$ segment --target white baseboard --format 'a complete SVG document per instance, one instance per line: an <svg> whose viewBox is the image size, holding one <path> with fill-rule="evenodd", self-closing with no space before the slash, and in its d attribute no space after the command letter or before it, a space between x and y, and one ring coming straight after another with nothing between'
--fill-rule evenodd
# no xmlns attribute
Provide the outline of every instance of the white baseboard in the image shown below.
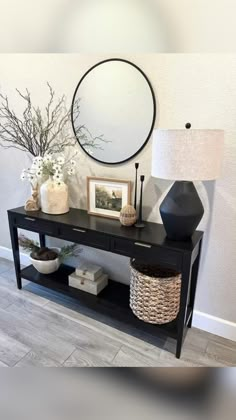
<svg viewBox="0 0 236 420"><path fill-rule="evenodd" d="M195 310L193 316L193 321L192 325L195 327L200 329L211 333L233 341L236 341L236 323L220 318L213 316L212 315Z"/></svg>
<svg viewBox="0 0 236 420"><path fill-rule="evenodd" d="M208 332L231 340L236 342L236 323L231 322L211 315L206 313L201 312L197 310L194 311L192 326ZM0 246L0 258L4 258L13 261L13 257L12 250L8 248ZM21 253L21 263L24 265L29 265L30 261L28 255Z"/></svg>
<svg viewBox="0 0 236 420"><path fill-rule="evenodd" d="M4 258L8 260L13 261L13 255L12 250L6 247L0 246L0 258ZM21 260L21 264L24 265L29 265L30 263L30 259L28 255L23 253L20 253Z"/></svg>

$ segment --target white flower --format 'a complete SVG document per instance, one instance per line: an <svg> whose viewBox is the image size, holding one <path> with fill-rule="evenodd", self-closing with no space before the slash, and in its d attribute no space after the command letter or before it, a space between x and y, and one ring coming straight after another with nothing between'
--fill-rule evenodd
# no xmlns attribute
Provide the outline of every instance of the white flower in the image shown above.
<svg viewBox="0 0 236 420"><path fill-rule="evenodd" d="M34 158L33 162L40 163L44 160L43 159L41 156L36 157Z"/></svg>
<svg viewBox="0 0 236 420"><path fill-rule="evenodd" d="M55 171L60 173L61 171L61 166L58 164L54 164L53 166L53 170L55 170Z"/></svg>
<svg viewBox="0 0 236 420"><path fill-rule="evenodd" d="M42 175L42 171L40 170L39 169L36 173L37 178L38 177L41 177Z"/></svg>
<svg viewBox="0 0 236 420"><path fill-rule="evenodd" d="M75 160L71 160L70 163L72 167L73 165L73 168L76 164Z"/></svg>
<svg viewBox="0 0 236 420"><path fill-rule="evenodd" d="M75 169L74 168L70 168L67 173L68 173L69 176L71 176L75 174Z"/></svg>
<svg viewBox="0 0 236 420"><path fill-rule="evenodd" d="M63 174L58 172L56 172L53 177L54 182L55 181L60 181L58 182L63 181Z"/></svg>
<svg viewBox="0 0 236 420"><path fill-rule="evenodd" d="M57 158L57 160L58 164L62 166L63 165L65 164L65 158L61 156Z"/></svg>
<svg viewBox="0 0 236 420"><path fill-rule="evenodd" d="M37 161L33 163L32 168L38 169L42 168L43 164L43 160L39 160L41 161Z"/></svg>
<svg viewBox="0 0 236 420"><path fill-rule="evenodd" d="M28 178L29 181L33 182L35 180L35 176L32 174L28 174L27 178Z"/></svg>
<svg viewBox="0 0 236 420"><path fill-rule="evenodd" d="M52 155L46 154L43 159L43 162L48 163L52 162L53 159Z"/></svg>
<svg viewBox="0 0 236 420"><path fill-rule="evenodd" d="M27 177L26 178L26 173L25 168L22 172L21 176L21 180L24 181L25 181Z"/></svg>
<svg viewBox="0 0 236 420"><path fill-rule="evenodd" d="M38 170L37 169L42 167L43 163L43 162L42 158L35 158L32 165L32 169Z"/></svg>

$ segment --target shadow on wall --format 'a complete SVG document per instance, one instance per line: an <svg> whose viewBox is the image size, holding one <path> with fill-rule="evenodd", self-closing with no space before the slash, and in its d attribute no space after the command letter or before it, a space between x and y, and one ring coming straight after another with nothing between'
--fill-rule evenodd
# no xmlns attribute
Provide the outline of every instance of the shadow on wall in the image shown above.
<svg viewBox="0 0 236 420"><path fill-rule="evenodd" d="M204 266L206 261L207 255L206 250L209 250L208 245L211 234L210 236L211 231L213 215L214 202L215 192L216 182L214 181L206 181L202 183L204 191L205 191L204 210L205 218L206 218L205 223L204 236L203 241L202 254L201 259L200 270L204 270Z"/></svg>
<svg viewBox="0 0 236 420"><path fill-rule="evenodd" d="M144 185L144 192L143 219L146 220L157 223L162 223L159 210L159 206L168 192L173 182L167 180L157 179L151 176ZM145 198L148 193L149 206L145 206Z"/></svg>

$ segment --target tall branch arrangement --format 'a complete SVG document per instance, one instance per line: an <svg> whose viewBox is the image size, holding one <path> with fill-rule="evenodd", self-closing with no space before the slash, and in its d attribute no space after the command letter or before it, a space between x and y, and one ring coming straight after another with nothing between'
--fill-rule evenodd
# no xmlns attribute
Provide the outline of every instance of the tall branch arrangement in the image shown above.
<svg viewBox="0 0 236 420"><path fill-rule="evenodd" d="M16 90L20 97L24 102L25 106L21 116L17 115L10 105L8 97L0 93L0 146L7 148L12 148L27 152L35 157L39 156L43 157L47 154L58 154L63 153L66 148L76 144L76 138L72 131L71 122L71 108L67 111L66 104L66 98L64 95L56 101L54 90L48 82L47 84L49 91L49 102L42 111L39 107L34 106L31 99L31 95L28 89L23 93L17 89ZM102 136L94 137L84 125L80 125L76 131L76 135L81 145L85 145L89 148L97 148L101 147L101 142L106 142ZM74 104L73 115L74 121L78 121L80 111L79 100Z"/></svg>
<svg viewBox="0 0 236 420"><path fill-rule="evenodd" d="M13 148L28 152L34 156L44 156L45 154L62 153L66 147L75 145L75 139L68 124L70 123L70 116L71 112L66 110L66 99L64 95L57 101L55 99L55 92L49 83L47 83L49 90L49 101L43 112L39 107L35 107L32 102L30 93L27 88L25 94L16 89L20 97L25 103L25 107L21 116L17 115L14 110L10 107L8 97L0 93L0 145L6 148Z"/></svg>

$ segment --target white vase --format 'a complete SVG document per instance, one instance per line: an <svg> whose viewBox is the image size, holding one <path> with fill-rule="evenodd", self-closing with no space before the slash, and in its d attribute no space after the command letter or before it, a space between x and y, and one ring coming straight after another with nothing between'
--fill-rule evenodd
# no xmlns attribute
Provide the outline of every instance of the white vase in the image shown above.
<svg viewBox="0 0 236 420"><path fill-rule="evenodd" d="M64 214L69 212L69 200L68 187L65 183L61 181L60 183L56 182L50 178L40 186L40 190L41 208L42 212L49 214L57 215Z"/></svg>

